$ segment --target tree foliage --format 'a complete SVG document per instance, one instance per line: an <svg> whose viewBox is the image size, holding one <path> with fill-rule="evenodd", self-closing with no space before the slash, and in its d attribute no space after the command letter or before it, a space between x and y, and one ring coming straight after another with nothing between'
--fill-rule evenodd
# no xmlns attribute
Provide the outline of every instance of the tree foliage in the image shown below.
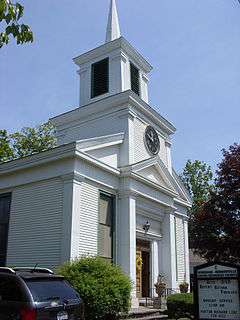
<svg viewBox="0 0 240 320"><path fill-rule="evenodd" d="M199 208L193 218L191 238L192 245L196 252L209 261L215 261L219 260L224 261L230 261L240 263L240 144L234 144L227 150L223 150L223 159L219 166L215 183L215 189L211 192L209 200Z"/></svg>
<svg viewBox="0 0 240 320"><path fill-rule="evenodd" d="M205 163L198 160L192 161L188 160L184 169L183 173L181 177L184 183L192 198L193 204L190 214L194 213L204 202L206 202L209 196L209 193L212 188L212 183L213 175L211 167Z"/></svg>
<svg viewBox="0 0 240 320"><path fill-rule="evenodd" d="M212 168L205 163L198 160L192 161L188 160L181 176L183 182L192 198L193 204L192 202L192 207L189 211L189 243L191 250L193 247L192 240L193 236L192 235L194 228L194 217L196 213L199 209L209 198L210 192L213 188L212 181L213 177Z"/></svg>
<svg viewBox="0 0 240 320"><path fill-rule="evenodd" d="M29 26L25 24L21 24L20 21L23 16L24 12L24 7L18 2L14 3L10 0L0 0L0 22L3 30L0 34L0 49L9 42L11 36L16 39L17 44L21 44L29 42L33 42L33 34Z"/></svg>
<svg viewBox="0 0 240 320"><path fill-rule="evenodd" d="M10 138L6 130L0 130L0 162L6 161L12 158L13 156L13 151L10 145Z"/></svg>
<svg viewBox="0 0 240 320"><path fill-rule="evenodd" d="M50 122L41 125L34 128L26 127L28 128L23 128L20 132L16 132L12 134L8 134L6 130L0 130L0 163L3 162L19 158L24 157L37 153L48 150L52 148L56 145L56 141L54 133L54 129Z"/></svg>

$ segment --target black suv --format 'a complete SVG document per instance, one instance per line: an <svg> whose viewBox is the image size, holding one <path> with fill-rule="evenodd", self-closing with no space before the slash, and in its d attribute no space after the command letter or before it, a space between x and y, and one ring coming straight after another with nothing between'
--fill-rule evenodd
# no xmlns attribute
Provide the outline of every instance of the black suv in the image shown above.
<svg viewBox="0 0 240 320"><path fill-rule="evenodd" d="M43 268L36 268L32 269L26 268L0 268L0 319L3 320L80 320L84 319L84 308L82 300L78 294L62 276L55 275L51 270Z"/></svg>

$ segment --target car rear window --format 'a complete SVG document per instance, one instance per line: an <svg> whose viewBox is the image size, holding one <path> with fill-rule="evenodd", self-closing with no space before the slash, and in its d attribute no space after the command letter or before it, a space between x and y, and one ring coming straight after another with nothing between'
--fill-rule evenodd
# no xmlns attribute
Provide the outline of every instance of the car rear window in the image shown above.
<svg viewBox="0 0 240 320"><path fill-rule="evenodd" d="M32 280L26 280L26 283L32 294L33 298L35 302L44 302L54 300L70 300L79 299L79 296L77 292L64 280L52 280L40 279L34 280L30 279Z"/></svg>

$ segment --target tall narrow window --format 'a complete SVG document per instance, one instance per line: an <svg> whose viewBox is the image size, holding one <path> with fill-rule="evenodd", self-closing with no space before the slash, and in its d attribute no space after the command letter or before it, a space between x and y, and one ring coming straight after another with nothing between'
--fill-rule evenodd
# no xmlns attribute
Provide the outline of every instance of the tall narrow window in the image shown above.
<svg viewBox="0 0 240 320"><path fill-rule="evenodd" d="M11 194L3 194L5 195L0 195L0 264L2 266L6 266L7 249L8 236L9 220L10 212L11 198Z"/></svg>
<svg viewBox="0 0 240 320"><path fill-rule="evenodd" d="M140 91L139 74L139 69L132 63L130 63L131 82L131 90L134 92L138 95L140 95Z"/></svg>
<svg viewBox="0 0 240 320"><path fill-rule="evenodd" d="M100 194L99 215L99 227L98 248L98 252L99 256L100 256L111 261L113 260L114 242L114 201L114 197L102 193Z"/></svg>
<svg viewBox="0 0 240 320"><path fill-rule="evenodd" d="M93 98L99 96L103 94L108 93L109 89L109 60L108 58L93 64L92 67L92 78L91 83L92 81L91 96Z"/></svg>

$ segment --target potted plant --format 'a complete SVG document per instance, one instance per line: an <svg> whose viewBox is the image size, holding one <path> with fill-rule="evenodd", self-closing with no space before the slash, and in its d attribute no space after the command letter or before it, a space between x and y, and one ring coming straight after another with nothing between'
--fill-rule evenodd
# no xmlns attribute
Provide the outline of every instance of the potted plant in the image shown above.
<svg viewBox="0 0 240 320"><path fill-rule="evenodd" d="M184 282L182 282L179 286L180 292L183 293L188 293L189 285L185 280Z"/></svg>
<svg viewBox="0 0 240 320"><path fill-rule="evenodd" d="M164 280L164 276L163 275L159 275L158 278L157 283L155 283L155 289L158 296L158 298L155 298L154 301L154 308L161 308L162 302L162 298L165 293L166 289L166 284Z"/></svg>

